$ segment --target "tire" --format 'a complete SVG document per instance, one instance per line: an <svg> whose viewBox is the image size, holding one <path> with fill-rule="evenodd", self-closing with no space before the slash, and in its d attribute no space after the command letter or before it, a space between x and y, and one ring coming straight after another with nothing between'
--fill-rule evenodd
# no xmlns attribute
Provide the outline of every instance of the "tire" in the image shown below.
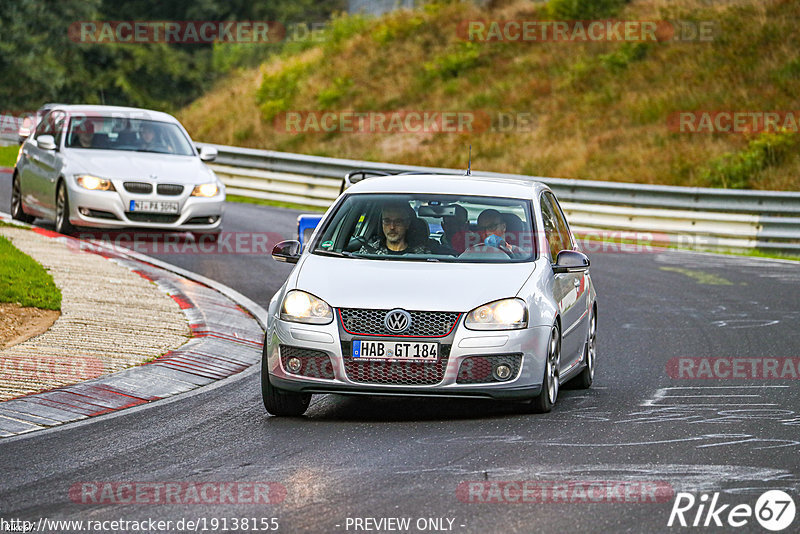
<svg viewBox="0 0 800 534"><path fill-rule="evenodd" d="M269 377L268 367L266 354L262 354L261 380L263 404L267 412L274 416L298 417L303 415L306 411L310 403L312 395L291 392L280 389L271 384ZM266 342L265 344L264 352L266 352Z"/></svg>
<svg viewBox="0 0 800 534"><path fill-rule="evenodd" d="M11 211L12 219L25 223L31 223L36 218L23 212L20 180L17 173L14 173L12 180Z"/></svg>
<svg viewBox="0 0 800 534"><path fill-rule="evenodd" d="M591 312L589 323L589 330L587 336L587 341L585 346L584 357L586 365L579 375L570 381L570 385L577 389L586 389L590 388L593 382L593 378L595 369L596 357L596 315L593 308Z"/></svg>
<svg viewBox="0 0 800 534"><path fill-rule="evenodd" d="M66 235L71 235L75 233L76 229L69 221L69 213L70 209L69 204L69 200L65 185L62 180L57 187L56 198L56 209L55 232Z"/></svg>
<svg viewBox="0 0 800 534"><path fill-rule="evenodd" d="M560 384L559 377L561 342L560 332L558 326L554 325L551 330L550 341L548 345L548 352L544 372L541 392L534 399L524 406L524 411L528 413L546 413L550 412L557 399Z"/></svg>

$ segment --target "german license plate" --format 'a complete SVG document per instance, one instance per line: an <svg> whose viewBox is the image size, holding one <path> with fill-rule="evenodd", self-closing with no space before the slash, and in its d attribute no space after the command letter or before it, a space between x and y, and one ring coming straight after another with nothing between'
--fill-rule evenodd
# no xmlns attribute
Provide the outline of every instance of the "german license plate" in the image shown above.
<svg viewBox="0 0 800 534"><path fill-rule="evenodd" d="M166 213L175 214L179 212L179 206L177 202L149 201L136 201L130 200L129 211L134 212Z"/></svg>
<svg viewBox="0 0 800 534"><path fill-rule="evenodd" d="M352 344L352 354L353 358L364 359L388 359L403 360L426 361L438 361L439 349L438 343L411 342L397 341L378 341L354 340Z"/></svg>

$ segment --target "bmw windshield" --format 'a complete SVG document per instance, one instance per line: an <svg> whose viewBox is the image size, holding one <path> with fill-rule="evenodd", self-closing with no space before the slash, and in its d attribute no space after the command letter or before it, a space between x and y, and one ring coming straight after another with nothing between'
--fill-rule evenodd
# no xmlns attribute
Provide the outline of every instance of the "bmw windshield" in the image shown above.
<svg viewBox="0 0 800 534"><path fill-rule="evenodd" d="M471 262L509 263L534 260L536 248L530 201L523 199L454 195L426 194L354 194L348 196L340 203L312 246L313 254L343 257L355 257L378 260Z"/></svg>
<svg viewBox="0 0 800 534"><path fill-rule="evenodd" d="M194 155L190 141L179 127L173 123L115 116L73 116L70 121L66 141L66 148L134 151L187 156Z"/></svg>

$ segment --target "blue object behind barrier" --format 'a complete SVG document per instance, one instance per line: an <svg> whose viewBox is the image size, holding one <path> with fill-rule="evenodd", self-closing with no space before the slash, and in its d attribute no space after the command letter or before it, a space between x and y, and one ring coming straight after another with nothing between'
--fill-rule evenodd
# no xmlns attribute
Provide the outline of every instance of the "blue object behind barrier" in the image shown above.
<svg viewBox="0 0 800 534"><path fill-rule="evenodd" d="M298 240L301 244L305 244L322 218L322 215L316 214L300 214L297 219L298 235Z"/></svg>

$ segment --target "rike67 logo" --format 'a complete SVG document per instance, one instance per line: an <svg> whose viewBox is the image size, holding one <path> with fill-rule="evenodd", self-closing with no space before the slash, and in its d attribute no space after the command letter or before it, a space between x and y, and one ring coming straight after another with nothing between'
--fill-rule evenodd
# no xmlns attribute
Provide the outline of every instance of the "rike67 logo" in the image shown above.
<svg viewBox="0 0 800 534"><path fill-rule="evenodd" d="M717 491L711 496L702 493L699 498L689 492L678 492L666 526L696 527L725 526L736 528L745 526L752 522L753 518L765 529L776 532L781 531L792 525L796 512L795 503L790 495L780 490L769 490L762 494L757 500L754 507L749 504L720 504L719 499L720 495Z"/></svg>

